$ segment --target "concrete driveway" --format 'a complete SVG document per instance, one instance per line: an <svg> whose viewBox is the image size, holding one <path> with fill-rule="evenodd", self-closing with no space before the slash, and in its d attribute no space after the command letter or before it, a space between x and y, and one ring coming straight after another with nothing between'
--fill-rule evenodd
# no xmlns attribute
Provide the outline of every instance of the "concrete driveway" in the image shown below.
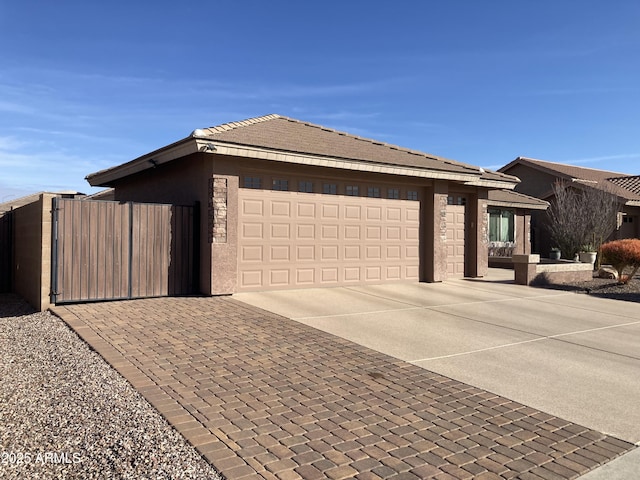
<svg viewBox="0 0 640 480"><path fill-rule="evenodd" d="M513 272L492 270L488 278L481 280L460 279L438 284L403 284L247 293L234 295L238 300L271 311L449 377L487 390L549 413L634 443L640 442L640 304L601 299L579 294L520 286L512 284Z"/></svg>

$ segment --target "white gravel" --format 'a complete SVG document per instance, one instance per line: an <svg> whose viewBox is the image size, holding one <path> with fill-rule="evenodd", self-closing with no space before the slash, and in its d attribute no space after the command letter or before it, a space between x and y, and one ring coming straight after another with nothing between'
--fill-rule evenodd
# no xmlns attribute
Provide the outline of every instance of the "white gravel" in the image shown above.
<svg viewBox="0 0 640 480"><path fill-rule="evenodd" d="M36 313L17 296L0 294L0 479L44 478L67 479L101 479L105 478L142 479L219 479L223 478L159 414L140 394L58 318L48 313Z"/></svg>

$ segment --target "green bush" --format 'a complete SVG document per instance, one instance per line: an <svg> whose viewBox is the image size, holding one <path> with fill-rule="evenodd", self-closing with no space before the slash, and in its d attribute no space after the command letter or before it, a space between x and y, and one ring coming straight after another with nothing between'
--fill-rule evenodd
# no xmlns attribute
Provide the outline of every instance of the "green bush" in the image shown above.
<svg viewBox="0 0 640 480"><path fill-rule="evenodd" d="M600 252L605 262L610 264L615 268L618 273L618 282L627 284L632 279L640 267L640 239L625 239L608 242L602 245ZM626 276L624 272L626 268L631 268L632 272Z"/></svg>

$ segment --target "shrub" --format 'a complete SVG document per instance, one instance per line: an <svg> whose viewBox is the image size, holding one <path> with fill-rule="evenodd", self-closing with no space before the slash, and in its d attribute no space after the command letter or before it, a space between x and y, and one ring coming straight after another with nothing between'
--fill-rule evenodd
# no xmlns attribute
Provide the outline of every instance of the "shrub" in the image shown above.
<svg viewBox="0 0 640 480"><path fill-rule="evenodd" d="M605 262L609 263L615 268L618 273L618 279L620 283L628 283L634 276L640 267L640 239L624 239L609 242L602 245L600 250ZM625 276L624 272L627 267L632 268L631 274Z"/></svg>
<svg viewBox="0 0 640 480"><path fill-rule="evenodd" d="M553 192L554 198L547 212L550 221L549 230L552 239L562 252L565 258L573 259L577 252L584 250L583 245L592 244L596 252L605 239L609 237L616 227L618 206L618 199L606 184L602 184L595 187L579 183L572 184L559 181L553 185Z"/></svg>

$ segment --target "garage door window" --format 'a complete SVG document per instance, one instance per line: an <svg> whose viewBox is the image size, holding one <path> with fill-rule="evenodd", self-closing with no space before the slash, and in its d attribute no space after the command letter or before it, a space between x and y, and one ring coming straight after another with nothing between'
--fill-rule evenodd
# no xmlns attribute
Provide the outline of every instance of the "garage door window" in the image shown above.
<svg viewBox="0 0 640 480"><path fill-rule="evenodd" d="M414 200L414 201L418 200L418 192L416 191L411 190L407 191L407 200Z"/></svg>
<svg viewBox="0 0 640 480"><path fill-rule="evenodd" d="M262 181L261 177L247 176L245 177L244 178L244 188L259 189L263 188L262 187Z"/></svg>
<svg viewBox="0 0 640 480"><path fill-rule="evenodd" d="M368 187L367 196L373 198L380 198L380 188L378 187Z"/></svg>
<svg viewBox="0 0 640 480"><path fill-rule="evenodd" d="M337 193L337 184L334 184L327 183L323 184L323 193L325 194L336 195Z"/></svg>
<svg viewBox="0 0 640 480"><path fill-rule="evenodd" d="M447 201L448 205L454 205L465 206L466 204L466 197L460 196L448 196Z"/></svg>
<svg viewBox="0 0 640 480"><path fill-rule="evenodd" d="M288 180L284 179L273 179L272 184L272 189L278 191L288 191L289 189L288 184Z"/></svg>
<svg viewBox="0 0 640 480"><path fill-rule="evenodd" d="M348 196L358 196L359 194L359 187L356 185L347 185L345 189L345 194Z"/></svg>
<svg viewBox="0 0 640 480"><path fill-rule="evenodd" d="M387 198L392 199L398 199L400 198L400 194L399 189L395 188L389 188Z"/></svg>
<svg viewBox="0 0 640 480"><path fill-rule="evenodd" d="M310 181L299 181L298 186L298 190L299 192L308 193L313 193L313 183Z"/></svg>

